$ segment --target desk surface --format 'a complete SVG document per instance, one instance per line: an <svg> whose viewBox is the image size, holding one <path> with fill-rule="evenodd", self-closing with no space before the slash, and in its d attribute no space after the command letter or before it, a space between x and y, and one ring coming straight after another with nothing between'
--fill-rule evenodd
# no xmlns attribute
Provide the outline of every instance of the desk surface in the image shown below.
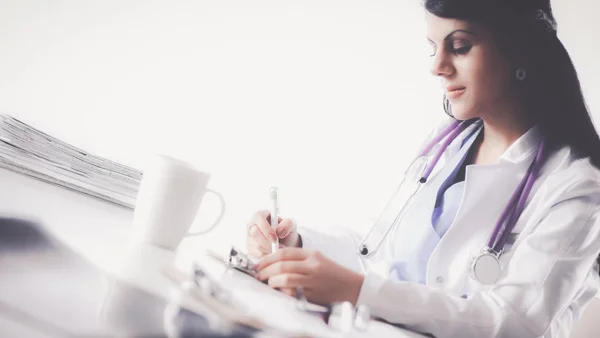
<svg viewBox="0 0 600 338"><path fill-rule="evenodd" d="M230 321L225 325L217 326L214 319L171 302L169 298L159 296L123 279L118 279L102 270L45 231L41 224L21 220L0 218L0 297L0 315L8 324L0 328L2 336L20 337L31 336L31 331L36 333L32 336L57 337L80 337L84 336L105 337L129 337L170 336L177 332L185 332L186 336L239 337L251 337L259 330L246 325L235 325ZM28 328L26 332L13 324L19 324Z"/></svg>
<svg viewBox="0 0 600 338"><path fill-rule="evenodd" d="M198 253L181 247L178 253L147 246L130 246L129 240L132 211L127 209L26 177L22 175L0 169L0 181L4 187L0 191L0 216L23 218L41 224L60 241L67 244L70 249L90 261L104 272L117 277L116 283L126 288L133 286L159 300L170 300L180 287L162 273L165 266L174 266L184 269L190 265L191 261L199 258ZM293 299L271 289L251 278L240 273L230 271L208 258L200 259L201 264L226 287L231 290L241 306L254 314L259 314L261 320L271 327L323 336L339 336L340 334L330 329L321 321L311 316L299 314ZM393 337L422 337L422 336L378 322L373 322L366 333L370 335ZM194 302L186 301L184 305L193 312L200 313L203 309ZM13 321L11 326L24 332L27 328ZM0 315L0 324L7 324L10 320ZM358 332L347 336L361 336L366 335ZM194 247L193 243L188 243L187 248Z"/></svg>

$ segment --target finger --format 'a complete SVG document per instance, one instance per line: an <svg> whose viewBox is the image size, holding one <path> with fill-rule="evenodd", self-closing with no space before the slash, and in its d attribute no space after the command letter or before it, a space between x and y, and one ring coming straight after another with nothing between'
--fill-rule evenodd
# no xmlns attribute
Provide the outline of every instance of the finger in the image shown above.
<svg viewBox="0 0 600 338"><path fill-rule="evenodd" d="M288 247L266 256L261 259L257 266L257 269L260 270L276 262L284 260L301 260L305 259L311 255L312 251L302 248Z"/></svg>
<svg viewBox="0 0 600 338"><path fill-rule="evenodd" d="M253 243L248 243L248 250L249 254L251 252L261 253L260 254L255 256L261 258L271 253L271 248L264 248L260 246Z"/></svg>
<svg viewBox="0 0 600 338"><path fill-rule="evenodd" d="M277 225L276 230L277 236L282 239L287 237L292 231L295 231L296 226L295 222L291 219L284 219Z"/></svg>
<svg viewBox="0 0 600 338"><path fill-rule="evenodd" d="M271 249L271 243L267 242L267 244L266 246L254 241L248 241L248 247L254 247L264 253L269 254L272 252Z"/></svg>
<svg viewBox="0 0 600 338"><path fill-rule="evenodd" d="M253 216L250 222L250 223L254 224L254 219L259 215L265 219L270 223L270 211L268 210L262 210L253 215ZM278 223L280 223L283 219L283 218L279 216L278 219Z"/></svg>
<svg viewBox="0 0 600 338"><path fill-rule="evenodd" d="M280 291L285 294L287 295L295 298L295 294L296 294L295 288L282 288Z"/></svg>
<svg viewBox="0 0 600 338"><path fill-rule="evenodd" d="M268 210L265 210L261 211L262 214L269 224L270 224L271 220L270 211ZM279 215L277 223L280 223L283 219Z"/></svg>
<svg viewBox="0 0 600 338"><path fill-rule="evenodd" d="M268 285L274 288L294 288L299 286L301 287L307 282L308 278L307 276L300 274L287 273L271 277L268 281Z"/></svg>
<svg viewBox="0 0 600 338"><path fill-rule="evenodd" d="M271 249L269 248L265 248L260 246L255 243L250 242L247 246L249 254L252 250L261 254L260 255L256 257L260 257L261 258L266 255L271 254Z"/></svg>
<svg viewBox="0 0 600 338"><path fill-rule="evenodd" d="M271 242L268 240L260 230L256 224L254 224L249 228L248 233L250 239L255 243L261 247L265 248L269 248L268 252L270 253Z"/></svg>
<svg viewBox="0 0 600 338"><path fill-rule="evenodd" d="M275 232L271 227L268 221L269 213L268 211L262 211L256 214L254 219L253 220L259 229L267 239L273 243L277 241L276 233ZM265 212L266 212L266 216L265 217Z"/></svg>
<svg viewBox="0 0 600 338"><path fill-rule="evenodd" d="M268 246L264 246L256 242L252 241L248 241L247 245L249 253L254 255L254 257L261 258L266 255L272 253L272 247L271 247L269 242L267 241ZM282 249L286 247L285 245L280 243L279 245L279 249Z"/></svg>
<svg viewBox="0 0 600 338"><path fill-rule="evenodd" d="M248 254L256 258L261 258L268 254L259 250L258 248L254 247L248 247Z"/></svg>
<svg viewBox="0 0 600 338"><path fill-rule="evenodd" d="M307 274L310 272L310 268L305 261L280 261L266 267L263 269L257 268L258 272L257 279L261 280L265 280L271 277L279 275L288 273L299 274Z"/></svg>

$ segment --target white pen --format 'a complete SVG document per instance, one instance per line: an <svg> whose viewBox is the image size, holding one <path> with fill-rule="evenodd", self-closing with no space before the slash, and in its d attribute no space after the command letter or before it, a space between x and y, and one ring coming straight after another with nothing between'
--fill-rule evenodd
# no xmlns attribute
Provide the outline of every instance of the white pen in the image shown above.
<svg viewBox="0 0 600 338"><path fill-rule="evenodd" d="M270 224L272 229L276 232L276 228L278 224L278 191L277 187L271 187L269 191L270 205ZM276 252L279 247L279 239L276 233L276 242L271 244L272 249L272 253Z"/></svg>

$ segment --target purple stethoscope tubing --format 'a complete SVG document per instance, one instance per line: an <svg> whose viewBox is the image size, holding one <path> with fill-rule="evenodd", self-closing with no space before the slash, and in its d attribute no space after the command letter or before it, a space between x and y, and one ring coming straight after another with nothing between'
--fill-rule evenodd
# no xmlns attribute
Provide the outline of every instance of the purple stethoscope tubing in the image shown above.
<svg viewBox="0 0 600 338"><path fill-rule="evenodd" d="M523 209L539 171L544 155L544 142L541 142L538 148L536 156L527 170L525 175L517 187L508 203L502 212L498 220L491 236L487 244L482 251L482 253L488 252L492 254L496 257L499 257L510 233L514 227ZM418 183L422 184L426 183L438 162L445 151L448 147L466 128L474 123L476 119L463 121L455 120L447 127L427 144L413 163L422 158L426 158L431 152L436 145L440 144L439 148L435 153L430 161L428 161L420 176L415 177ZM389 225L372 252L368 246L367 241L377 224L376 223L358 245L357 253L363 256L369 256L374 254L379 248L382 242L399 218L405 207L403 207L396 219Z"/></svg>
<svg viewBox="0 0 600 338"><path fill-rule="evenodd" d="M501 253L502 249L506 243L508 236L513 229L524 207L540 169L543 160L545 147L544 142L541 142L537 150L536 156L527 170L525 175L517 187L508 203L501 214L495 226L487 245L491 249L498 255ZM455 121L428 144L418 156L426 156L437 143L444 140L440 148L427 166L420 180L421 183L425 183L449 144L451 144L458 135L474 122L472 121Z"/></svg>
<svg viewBox="0 0 600 338"><path fill-rule="evenodd" d="M515 226L518 219L524 208L525 204L532 189L535 180L538 175L543 159L545 151L545 145L543 141L539 146L535 158L529 167L524 177L513 194L506 207L497 222L493 233L488 242L488 247L496 253L500 253L506 243L508 236Z"/></svg>

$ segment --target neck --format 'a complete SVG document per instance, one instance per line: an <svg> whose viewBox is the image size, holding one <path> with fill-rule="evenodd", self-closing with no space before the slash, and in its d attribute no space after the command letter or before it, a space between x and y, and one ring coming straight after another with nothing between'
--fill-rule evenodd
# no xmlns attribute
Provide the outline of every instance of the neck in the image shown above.
<svg viewBox="0 0 600 338"><path fill-rule="evenodd" d="M524 118L525 114L516 109L512 109L510 114L508 110L495 114L491 114L482 118L484 126L481 139L475 160L475 163L486 163L484 164L496 163L501 155L517 140L533 126L533 125Z"/></svg>

